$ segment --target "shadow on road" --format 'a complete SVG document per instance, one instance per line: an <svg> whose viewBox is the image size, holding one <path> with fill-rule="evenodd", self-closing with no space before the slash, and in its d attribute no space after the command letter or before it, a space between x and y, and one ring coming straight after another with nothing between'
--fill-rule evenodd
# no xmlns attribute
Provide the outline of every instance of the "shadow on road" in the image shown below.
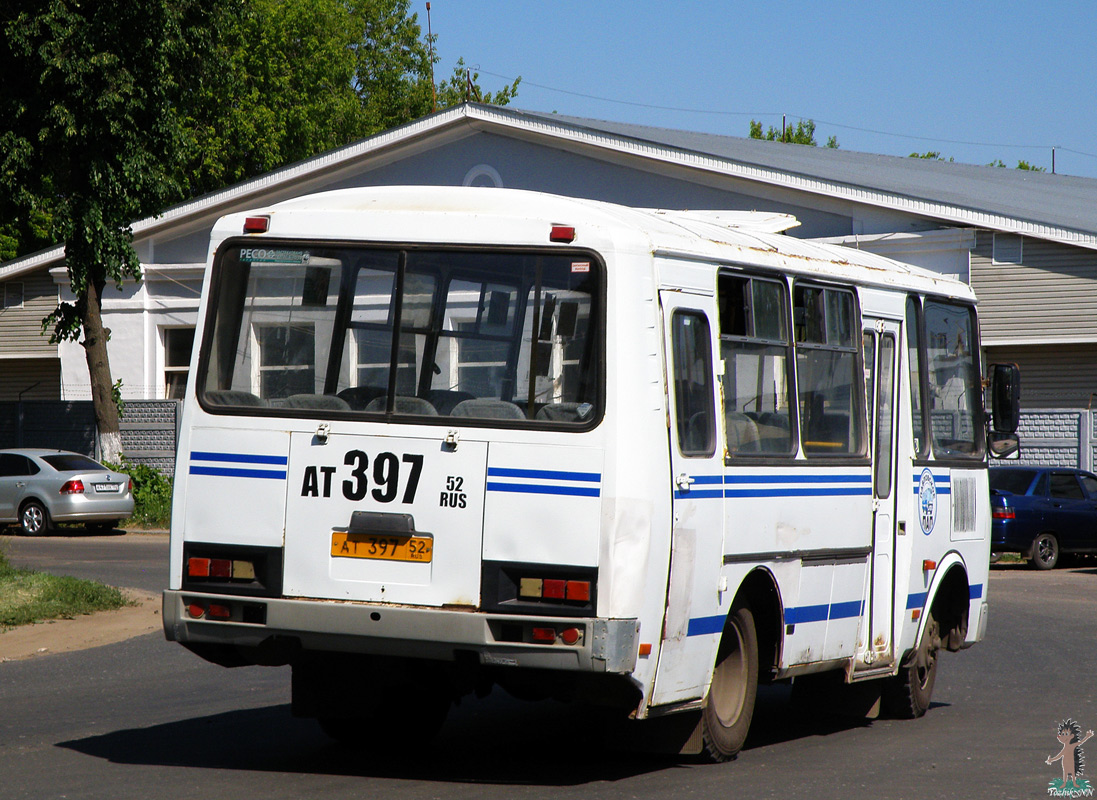
<svg viewBox="0 0 1097 800"><path fill-rule="evenodd" d="M395 753L372 753L330 741L313 721L293 718L287 704L192 718L146 728L127 729L57 744L62 747L96 758L123 764L352 776L446 783L476 783L566 787L602 781L615 781L675 768L691 768L695 759L616 750L588 708L552 702L522 703L495 694L484 700L467 700L455 708L439 735L432 741L410 741L397 747ZM830 735L872 724L862 719L802 713L791 703L788 686L761 687L747 751L809 737Z"/></svg>

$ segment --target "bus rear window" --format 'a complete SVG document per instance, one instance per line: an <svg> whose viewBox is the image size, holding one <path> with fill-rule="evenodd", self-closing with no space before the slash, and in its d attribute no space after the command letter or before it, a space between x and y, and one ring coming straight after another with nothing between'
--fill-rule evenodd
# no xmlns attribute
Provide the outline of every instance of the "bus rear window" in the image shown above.
<svg viewBox="0 0 1097 800"><path fill-rule="evenodd" d="M587 426L596 419L601 397L601 268L586 254L377 249L286 244L258 248L230 245L217 258L212 309L198 382L202 404L210 411L247 409L251 413L313 413L317 410L417 417L423 422L450 416L478 424L555 424Z"/></svg>

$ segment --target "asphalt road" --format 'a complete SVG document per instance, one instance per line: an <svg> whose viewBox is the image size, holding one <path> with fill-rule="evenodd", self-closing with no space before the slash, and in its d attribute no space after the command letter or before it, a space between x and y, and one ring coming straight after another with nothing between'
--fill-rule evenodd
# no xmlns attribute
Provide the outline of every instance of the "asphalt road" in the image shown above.
<svg viewBox="0 0 1097 800"><path fill-rule="evenodd" d="M379 757L329 742L310 721L293 719L289 710L289 674L287 668L224 669L210 665L154 634L91 650L0 664L0 798L462 798L750 798L896 798L957 797L989 799L1047 797L1048 782L1061 773L1044 760L1059 751L1055 723L1071 716L1086 730L1097 726L1097 568L1060 569L1046 574L1009 566L991 571L991 628L988 640L964 653L943 655L931 710L923 720L859 722L803 715L791 703L788 689L779 686L763 692L748 745L735 763L706 765L620 752L606 745L581 711L557 703L520 703L500 694L461 703L434 742L408 741L400 757ZM73 574L97 568L93 553L100 547L107 581L130 586L164 573L149 552L167 553L164 538L131 536L3 541L14 563L42 568L52 559Z"/></svg>

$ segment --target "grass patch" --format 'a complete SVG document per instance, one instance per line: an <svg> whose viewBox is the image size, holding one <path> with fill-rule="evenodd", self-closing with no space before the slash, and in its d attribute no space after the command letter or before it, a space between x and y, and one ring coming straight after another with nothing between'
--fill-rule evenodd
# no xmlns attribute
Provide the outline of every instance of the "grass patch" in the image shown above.
<svg viewBox="0 0 1097 800"><path fill-rule="evenodd" d="M79 615L120 608L128 604L120 590L92 581L82 580L67 576L56 576L46 573L17 569L10 565L4 553L0 551L0 630L52 619L70 619Z"/></svg>

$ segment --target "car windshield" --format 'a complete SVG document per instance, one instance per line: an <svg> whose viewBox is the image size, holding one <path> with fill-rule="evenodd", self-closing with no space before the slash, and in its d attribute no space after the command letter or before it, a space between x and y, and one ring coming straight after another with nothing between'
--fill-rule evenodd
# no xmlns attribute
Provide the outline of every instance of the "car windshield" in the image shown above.
<svg viewBox="0 0 1097 800"><path fill-rule="evenodd" d="M89 471L101 471L107 468L87 457L77 454L57 454L44 456L40 459L45 462L59 472Z"/></svg>
<svg viewBox="0 0 1097 800"><path fill-rule="evenodd" d="M989 483L992 490L1016 494L1025 494L1031 485L1036 474L1036 470L1020 469L994 469L989 472Z"/></svg>

